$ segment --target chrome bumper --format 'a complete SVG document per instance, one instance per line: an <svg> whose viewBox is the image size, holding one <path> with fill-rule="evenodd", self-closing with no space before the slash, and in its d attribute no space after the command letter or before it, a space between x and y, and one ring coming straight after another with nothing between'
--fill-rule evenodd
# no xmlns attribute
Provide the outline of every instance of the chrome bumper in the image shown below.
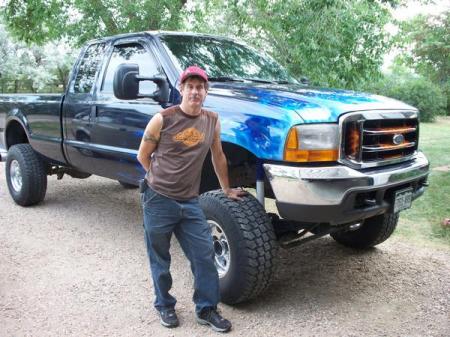
<svg viewBox="0 0 450 337"><path fill-rule="evenodd" d="M318 167L299 167L280 165L264 164L264 168L277 201L277 205L281 216L285 206L289 204L289 217L293 218L293 207L298 206L298 214L297 219L291 220L322 221L332 214L323 214L328 210L335 215L338 210L332 207L340 207L347 203L349 195L379 190L387 190L391 187L426 179L429 172L429 161L420 151L413 159L407 162L386 167L362 170L357 170L341 165ZM377 195L378 205L385 210L387 206ZM422 189L415 191L416 197L423 193L423 186L418 186ZM350 217L344 217L337 222L347 221ZM365 210L361 209L361 215ZM356 210L347 210L351 212Z"/></svg>
<svg viewBox="0 0 450 337"><path fill-rule="evenodd" d="M4 149L0 148L0 162L6 161L7 159L7 151Z"/></svg>

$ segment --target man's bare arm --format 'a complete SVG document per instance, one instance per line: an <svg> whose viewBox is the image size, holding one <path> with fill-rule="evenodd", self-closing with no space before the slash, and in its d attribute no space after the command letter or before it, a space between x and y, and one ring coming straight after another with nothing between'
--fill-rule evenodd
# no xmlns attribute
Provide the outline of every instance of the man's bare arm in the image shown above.
<svg viewBox="0 0 450 337"><path fill-rule="evenodd" d="M160 136L160 131L162 127L163 119L161 114L157 113L150 121L145 129L143 137L141 141L137 157L138 160L141 164L145 171L148 171L150 167L151 155L155 150L159 142Z"/></svg>
<svg viewBox="0 0 450 337"><path fill-rule="evenodd" d="M156 144L158 144L159 140L160 139L155 136L151 134L145 134L144 132L143 140L144 142L148 142Z"/></svg>
<svg viewBox="0 0 450 337"><path fill-rule="evenodd" d="M220 123L218 120L217 122L214 135L214 139L211 148L211 157L215 172L217 176L222 189L227 196L232 199L241 200L240 196L246 195L246 192L240 189L234 189L230 188L229 183L228 169L227 164L227 160L225 155L223 151L220 136Z"/></svg>

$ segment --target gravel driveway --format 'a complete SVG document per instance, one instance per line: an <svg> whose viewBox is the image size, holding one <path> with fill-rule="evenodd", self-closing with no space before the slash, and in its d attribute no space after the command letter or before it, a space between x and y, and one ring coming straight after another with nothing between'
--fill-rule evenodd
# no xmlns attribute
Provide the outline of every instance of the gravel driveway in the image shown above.
<svg viewBox="0 0 450 337"><path fill-rule="evenodd" d="M0 163L0 336L215 336L219 335L194 322L194 310L192 302L192 279L187 261L175 239L172 246L174 286L181 327L169 330L161 326L152 306L153 297L144 242L139 196L137 190L124 190L116 181L95 177L80 181L66 176L61 182L51 176L45 202L37 206L24 209L14 204L8 194L4 176L4 163ZM255 301L234 307L221 305L222 314L231 320L234 326L228 336L450 336L450 251L420 247L395 237L365 253L339 246L329 236L291 250L282 250L275 279L269 291Z"/></svg>

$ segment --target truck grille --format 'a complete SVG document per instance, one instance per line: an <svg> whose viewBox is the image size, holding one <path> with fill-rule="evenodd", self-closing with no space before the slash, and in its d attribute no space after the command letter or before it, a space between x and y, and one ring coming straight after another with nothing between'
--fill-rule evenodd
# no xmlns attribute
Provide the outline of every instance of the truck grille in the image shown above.
<svg viewBox="0 0 450 337"><path fill-rule="evenodd" d="M342 135L340 159L359 167L371 167L385 165L410 159L414 155L417 150L418 144L418 123L417 114L412 112L394 112L390 113L384 112L375 114L363 113L357 113L345 116L341 124Z"/></svg>

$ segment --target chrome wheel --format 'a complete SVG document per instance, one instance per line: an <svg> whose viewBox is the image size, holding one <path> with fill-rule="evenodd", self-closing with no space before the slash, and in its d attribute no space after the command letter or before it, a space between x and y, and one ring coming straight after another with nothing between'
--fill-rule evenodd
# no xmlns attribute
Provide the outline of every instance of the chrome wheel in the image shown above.
<svg viewBox="0 0 450 337"><path fill-rule="evenodd" d="M16 192L20 192L20 191L22 187L22 175L20 166L18 161L14 159L11 163L10 168L10 176L11 184L13 188Z"/></svg>
<svg viewBox="0 0 450 337"><path fill-rule="evenodd" d="M221 227L218 223L212 220L207 220L211 228L212 233L214 250L215 254L215 265L217 269L220 279L228 272L230 266L231 256L230 250L227 237L225 233Z"/></svg>

